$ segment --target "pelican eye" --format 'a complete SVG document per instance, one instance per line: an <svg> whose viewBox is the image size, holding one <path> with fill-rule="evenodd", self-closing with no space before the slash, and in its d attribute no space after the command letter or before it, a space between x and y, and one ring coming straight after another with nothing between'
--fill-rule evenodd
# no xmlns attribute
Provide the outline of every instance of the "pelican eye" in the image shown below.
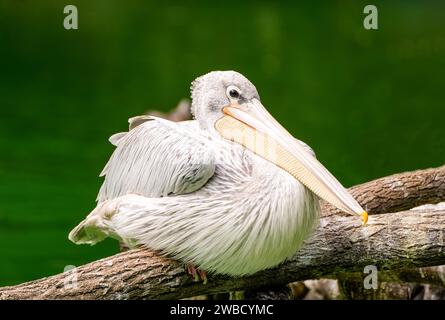
<svg viewBox="0 0 445 320"><path fill-rule="evenodd" d="M226 91L227 95L231 98L233 99L237 99L240 98L241 94L241 93L240 89L235 86L229 86Z"/></svg>
<svg viewBox="0 0 445 320"><path fill-rule="evenodd" d="M239 96L239 92L237 90L233 89L231 91L230 89L229 95L233 98L238 98Z"/></svg>

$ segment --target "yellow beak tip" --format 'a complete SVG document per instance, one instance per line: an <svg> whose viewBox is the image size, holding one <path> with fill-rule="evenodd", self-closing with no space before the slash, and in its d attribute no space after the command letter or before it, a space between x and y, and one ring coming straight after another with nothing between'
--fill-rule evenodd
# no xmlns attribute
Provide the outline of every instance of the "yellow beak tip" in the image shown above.
<svg viewBox="0 0 445 320"><path fill-rule="evenodd" d="M363 213L361 215L362 221L364 226L365 225L366 225L368 221L368 213L365 211L363 211Z"/></svg>

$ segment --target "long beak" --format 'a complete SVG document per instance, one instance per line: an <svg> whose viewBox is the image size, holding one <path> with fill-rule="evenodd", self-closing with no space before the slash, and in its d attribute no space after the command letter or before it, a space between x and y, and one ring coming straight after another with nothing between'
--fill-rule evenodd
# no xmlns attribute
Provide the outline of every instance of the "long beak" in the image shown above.
<svg viewBox="0 0 445 320"><path fill-rule="evenodd" d="M368 222L368 214L329 171L305 148L301 142L296 139L269 114L259 100L254 99L241 105L233 103L223 108L224 116L215 123L216 130L225 138L236 142L288 172L318 196L345 212L361 216L364 223Z"/></svg>

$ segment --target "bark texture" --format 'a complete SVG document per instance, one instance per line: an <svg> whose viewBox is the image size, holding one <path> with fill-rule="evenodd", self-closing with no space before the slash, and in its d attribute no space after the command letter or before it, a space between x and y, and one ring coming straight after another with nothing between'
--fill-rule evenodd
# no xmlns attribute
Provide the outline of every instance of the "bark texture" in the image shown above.
<svg viewBox="0 0 445 320"><path fill-rule="evenodd" d="M349 191L369 214L378 214L394 212L405 210L425 204L435 204L445 200L445 165L440 167L396 174L370 181L350 188ZM344 215L346 214L328 204L324 202L322 206L323 213L326 215Z"/></svg>
<svg viewBox="0 0 445 320"><path fill-rule="evenodd" d="M186 275L183 264L161 256L152 251L143 249L131 250L87 264L61 274L14 286L0 288L0 299L175 299L240 290L279 286L296 281L325 277L330 278L343 273L356 272L364 277L363 268L367 265L376 265L379 271L431 266L445 264L445 210L426 209L422 210L401 210L427 203L434 203L445 200L445 166L437 168L399 174L369 182L351 189L361 204L368 207L368 211L377 215L370 216L368 224L363 227L358 217L344 216L326 206L318 228L311 238L306 241L304 247L293 257L276 268L263 271L247 277L237 278L209 275L208 284L195 283ZM378 214L392 211L400 211L390 214Z"/></svg>

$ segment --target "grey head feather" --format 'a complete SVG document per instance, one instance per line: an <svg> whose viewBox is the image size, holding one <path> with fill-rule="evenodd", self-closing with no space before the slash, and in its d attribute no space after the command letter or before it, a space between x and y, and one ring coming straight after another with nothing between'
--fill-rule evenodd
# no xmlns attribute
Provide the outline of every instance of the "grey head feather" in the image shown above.
<svg viewBox="0 0 445 320"><path fill-rule="evenodd" d="M205 125L210 120L216 120L211 117L211 113L220 115L222 106L229 104L229 100L226 94L226 88L230 85L234 85L240 88L245 99L250 99L255 98L260 100L258 93L254 85L243 75L235 71L213 71L195 79L191 85L191 97L192 99L191 112L195 120L199 120L200 125Z"/></svg>

